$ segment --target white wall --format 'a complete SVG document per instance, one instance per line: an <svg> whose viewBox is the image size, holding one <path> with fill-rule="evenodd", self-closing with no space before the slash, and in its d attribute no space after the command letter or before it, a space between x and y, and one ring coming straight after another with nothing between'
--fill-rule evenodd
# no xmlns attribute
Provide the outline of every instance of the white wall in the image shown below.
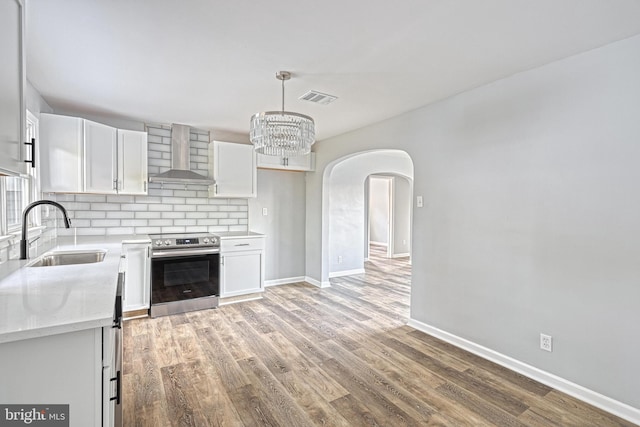
<svg viewBox="0 0 640 427"><path fill-rule="evenodd" d="M305 269L305 173L298 172L258 169L258 193L256 199L249 199L249 230L266 234L265 263L265 280L270 281L304 277ZM267 216L262 215L262 208L267 208Z"/></svg>
<svg viewBox="0 0 640 427"><path fill-rule="evenodd" d="M328 264L322 256L328 219L320 213L325 194L322 172L337 159L365 150L393 147L407 151L415 163L414 194L424 196L425 208L413 208L413 274L411 315L414 320L431 325L561 377L636 408L640 408L640 384L638 372L640 309L640 186L640 35L490 84L400 116L317 144L317 172L307 179L307 275L322 281ZM554 336L554 352L541 352L538 341L541 332Z"/></svg>
<svg viewBox="0 0 640 427"><path fill-rule="evenodd" d="M26 88L25 92L26 108L34 115L39 118L40 113L51 113L54 111L42 97L32 84L27 80Z"/></svg>
<svg viewBox="0 0 640 427"><path fill-rule="evenodd" d="M412 194L411 183L408 179L401 177L393 177L393 234L394 240L392 256L405 256L410 254L411 240L411 223L412 201Z"/></svg>
<svg viewBox="0 0 640 427"><path fill-rule="evenodd" d="M388 245L389 241L390 205L391 178L384 178L372 176L369 179L369 219L370 241L379 244Z"/></svg>

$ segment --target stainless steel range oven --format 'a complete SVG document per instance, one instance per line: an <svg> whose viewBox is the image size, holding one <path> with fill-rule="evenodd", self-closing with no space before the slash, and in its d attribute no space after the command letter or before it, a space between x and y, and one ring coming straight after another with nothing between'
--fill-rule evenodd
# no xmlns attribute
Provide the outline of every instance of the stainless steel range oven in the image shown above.
<svg viewBox="0 0 640 427"><path fill-rule="evenodd" d="M155 317L197 310L217 307L219 294L219 238L207 233L192 233L190 234L167 234L149 235L152 241L151 262L151 317Z"/></svg>

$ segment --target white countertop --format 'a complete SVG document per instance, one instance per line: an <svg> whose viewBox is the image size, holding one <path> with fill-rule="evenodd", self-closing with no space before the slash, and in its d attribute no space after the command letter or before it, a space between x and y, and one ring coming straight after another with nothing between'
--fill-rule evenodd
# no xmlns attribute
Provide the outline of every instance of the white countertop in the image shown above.
<svg viewBox="0 0 640 427"><path fill-rule="evenodd" d="M20 261L20 267L0 281L0 343L111 325L113 320L115 298L121 249L122 242L144 243L150 241L147 236L89 236L83 237L58 238L56 246L46 251L57 250L78 250L101 249L108 251L103 261L97 263L43 267L26 267L27 261Z"/></svg>
<svg viewBox="0 0 640 427"><path fill-rule="evenodd" d="M235 238L248 238L265 237L265 235L263 234L251 231L240 231L238 232L225 232L213 233L221 239L221 240Z"/></svg>

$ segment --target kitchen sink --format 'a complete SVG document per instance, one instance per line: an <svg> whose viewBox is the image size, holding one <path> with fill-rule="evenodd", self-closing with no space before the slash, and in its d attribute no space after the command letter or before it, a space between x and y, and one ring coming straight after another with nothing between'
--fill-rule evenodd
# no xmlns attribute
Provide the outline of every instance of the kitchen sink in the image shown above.
<svg viewBox="0 0 640 427"><path fill-rule="evenodd" d="M46 253L40 257L36 259L33 263L29 264L29 267L41 267L56 266L80 264L84 264L102 262L106 254L106 250L82 250L80 251L59 251Z"/></svg>

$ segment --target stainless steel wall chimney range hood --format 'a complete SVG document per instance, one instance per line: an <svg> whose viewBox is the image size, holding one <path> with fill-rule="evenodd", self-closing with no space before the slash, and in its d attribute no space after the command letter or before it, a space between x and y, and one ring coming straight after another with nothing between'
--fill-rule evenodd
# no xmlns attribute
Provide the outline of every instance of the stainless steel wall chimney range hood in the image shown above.
<svg viewBox="0 0 640 427"><path fill-rule="evenodd" d="M149 177L149 182L195 184L209 185L214 183L214 180L194 172L190 170L190 127L185 125L177 124L172 124L171 131L171 169L165 172Z"/></svg>

